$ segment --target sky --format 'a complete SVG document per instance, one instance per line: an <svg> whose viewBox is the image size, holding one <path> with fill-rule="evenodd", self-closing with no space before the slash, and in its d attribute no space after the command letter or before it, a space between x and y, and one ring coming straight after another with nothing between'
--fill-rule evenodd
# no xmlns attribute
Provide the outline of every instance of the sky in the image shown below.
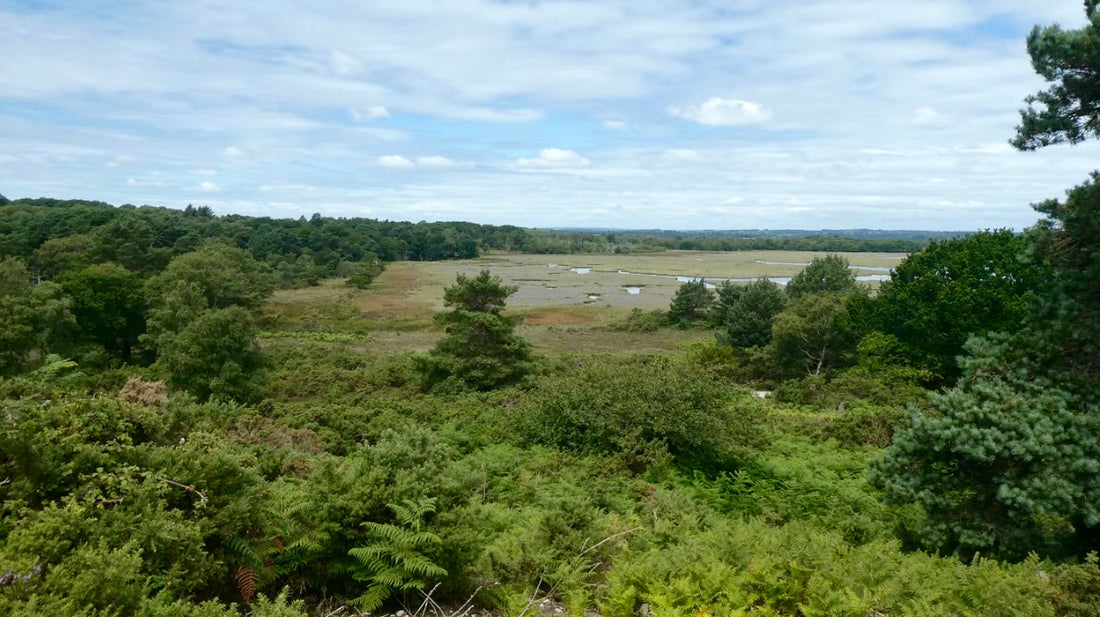
<svg viewBox="0 0 1100 617"><path fill-rule="evenodd" d="M1080 0L820 0L812 3L759 0L315 0L311 2L219 0L0 0L0 193L8 197L75 198L182 208L189 204L210 206L216 213L295 218L312 215L418 221L458 220L519 226L693 229L899 229L966 230L1028 227L1039 218L1029 204L1061 195L1093 171L1100 147L1086 144L1019 153L1009 146L1025 96L1046 87L1026 58L1025 37L1035 24L1081 28L1085 18Z"/></svg>

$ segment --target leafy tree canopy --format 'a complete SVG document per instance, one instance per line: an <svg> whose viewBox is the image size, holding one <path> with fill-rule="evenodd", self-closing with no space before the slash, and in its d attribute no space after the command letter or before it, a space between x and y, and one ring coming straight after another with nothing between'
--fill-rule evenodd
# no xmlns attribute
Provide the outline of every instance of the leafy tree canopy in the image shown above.
<svg viewBox="0 0 1100 617"><path fill-rule="evenodd" d="M1089 182L1070 191L1065 201L1045 201L1035 208L1046 216L1030 233L1029 258L1050 269L1039 289L1037 308L1024 327L1012 336L972 339L967 348L971 356L962 361L963 377L955 388L932 399L939 415L915 416L910 427L901 431L874 470L873 480L892 497L921 504L929 518L925 536L932 547L967 554L979 551L1018 557L1030 551L1086 553L1100 547L1100 449L1095 438L1100 428L1100 237L1100 179L1095 173ZM1100 136L1100 54L1096 0L1084 3L1090 24L1079 31L1063 31L1059 27L1035 28L1027 44L1037 71L1055 84L1027 101L1045 108L1025 110L1013 145L1026 150L1061 142L1076 143L1089 136Z"/></svg>
<svg viewBox="0 0 1100 617"><path fill-rule="evenodd" d="M858 342L854 326L851 321L848 305L853 294L846 296L834 293L811 293L791 301L782 312L775 316L772 331L771 351L777 364L787 369L793 375L817 375L830 368L834 368L851 361Z"/></svg>
<svg viewBox="0 0 1100 617"><path fill-rule="evenodd" d="M66 272L60 280L62 286L72 299L73 311L83 339L88 342L100 345L112 358L124 362L131 362L133 349L145 330L146 304L141 281L136 274L117 264L104 263L89 266L80 270Z"/></svg>
<svg viewBox="0 0 1100 617"><path fill-rule="evenodd" d="M255 341L256 329L252 316L245 308L235 306L223 309L208 309L197 316L180 331L163 336L160 341L157 365L163 372L169 385L190 392L202 401L212 397L245 401L253 395L260 380L258 372L263 366L262 357Z"/></svg>
<svg viewBox="0 0 1100 617"><path fill-rule="evenodd" d="M831 254L824 257L814 257L806 268L793 277L786 287L786 291L789 298L794 299L812 293L820 294L825 293L835 293L842 294L858 288L854 274L850 268L848 260L840 255Z"/></svg>
<svg viewBox="0 0 1100 617"><path fill-rule="evenodd" d="M245 251L217 242L206 245L196 251L178 256L170 262L165 270L148 281L146 289L155 302L161 302L172 287L181 282L195 285L201 294L205 304L204 308L227 308L234 305L257 309L274 288L272 278L264 265L256 261Z"/></svg>
<svg viewBox="0 0 1100 617"><path fill-rule="evenodd" d="M1017 331L1030 312L1031 294L1042 285L1043 269L1022 259L1027 240L1007 230L976 233L960 239L932 243L925 249L904 259L880 289L876 303L883 332L894 335L906 348L911 365L928 370L939 379L952 384L960 373L956 360L969 336L995 331Z"/></svg>

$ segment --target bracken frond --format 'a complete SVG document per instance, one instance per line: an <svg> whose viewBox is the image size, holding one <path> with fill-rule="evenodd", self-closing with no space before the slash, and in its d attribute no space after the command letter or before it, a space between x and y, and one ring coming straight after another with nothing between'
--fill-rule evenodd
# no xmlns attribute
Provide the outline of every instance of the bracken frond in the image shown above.
<svg viewBox="0 0 1100 617"><path fill-rule="evenodd" d="M245 566L235 569L234 578L238 590L243 600L247 603L251 603L255 597L255 593L259 583L260 575L255 569Z"/></svg>

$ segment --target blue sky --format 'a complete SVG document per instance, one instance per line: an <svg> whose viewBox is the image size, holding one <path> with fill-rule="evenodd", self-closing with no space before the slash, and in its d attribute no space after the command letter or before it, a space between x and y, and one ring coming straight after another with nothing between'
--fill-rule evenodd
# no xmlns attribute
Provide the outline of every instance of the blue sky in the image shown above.
<svg viewBox="0 0 1100 617"><path fill-rule="evenodd" d="M1085 180L1100 150L1089 144L1020 154L1007 146L1024 97L1044 86L1028 65L1023 39L1035 23L1080 27L1084 15L1078 0L825 0L811 4L757 0L427 1L192 1L40 2L0 0L0 192L10 198L47 196L169 206L209 205L217 212L294 218L313 213L401 220L462 220L500 224L634 228L852 228L973 229L1030 226L1038 217L1028 206Z"/></svg>

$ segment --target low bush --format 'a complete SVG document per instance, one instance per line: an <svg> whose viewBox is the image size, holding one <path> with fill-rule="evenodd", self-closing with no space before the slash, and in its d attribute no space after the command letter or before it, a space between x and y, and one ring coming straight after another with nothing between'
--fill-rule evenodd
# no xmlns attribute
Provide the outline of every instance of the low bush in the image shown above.
<svg viewBox="0 0 1100 617"><path fill-rule="evenodd" d="M712 373L698 371L689 363L663 357L643 356L635 359L587 358L565 372L541 377L511 416L511 421L526 442L544 444L586 453L634 457L639 464L635 471L641 471L656 451L666 449L679 464L712 472L734 468L746 461L764 440L759 428L760 404L747 391L738 389Z"/></svg>

